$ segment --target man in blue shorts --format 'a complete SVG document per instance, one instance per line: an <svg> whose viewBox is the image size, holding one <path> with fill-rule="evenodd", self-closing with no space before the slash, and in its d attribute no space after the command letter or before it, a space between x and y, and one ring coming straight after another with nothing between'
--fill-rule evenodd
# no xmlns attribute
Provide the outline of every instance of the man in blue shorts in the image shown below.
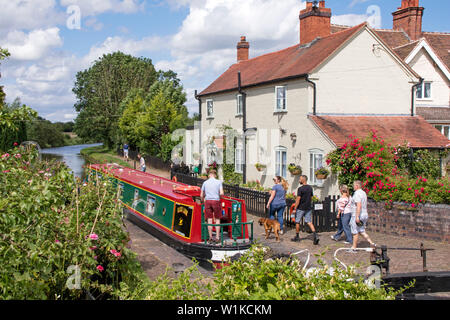
<svg viewBox="0 0 450 320"><path fill-rule="evenodd" d="M313 241L314 245L318 245L319 241L316 231L312 222L312 204L313 190L311 186L307 184L308 178L303 174L300 178L300 186L297 192L297 197L294 210L296 213L296 236L290 241L296 242L300 241L299 235L300 229L300 221L304 216L304 220L308 225L313 233L314 239Z"/></svg>

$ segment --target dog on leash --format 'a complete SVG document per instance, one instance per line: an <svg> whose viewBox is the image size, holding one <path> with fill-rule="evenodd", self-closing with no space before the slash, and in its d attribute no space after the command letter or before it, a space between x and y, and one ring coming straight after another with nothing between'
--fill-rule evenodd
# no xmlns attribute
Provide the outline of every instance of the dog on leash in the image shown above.
<svg viewBox="0 0 450 320"><path fill-rule="evenodd" d="M280 228L280 224L278 221L266 218L263 218L259 219L259 224L262 226L264 226L266 235L265 239L269 239L268 238L271 232L273 232L275 235L277 241L278 241L280 240L279 236Z"/></svg>

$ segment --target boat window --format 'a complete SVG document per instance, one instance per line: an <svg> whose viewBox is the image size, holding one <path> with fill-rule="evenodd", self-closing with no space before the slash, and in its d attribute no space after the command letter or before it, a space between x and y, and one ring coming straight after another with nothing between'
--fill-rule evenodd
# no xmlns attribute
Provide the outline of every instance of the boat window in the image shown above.
<svg viewBox="0 0 450 320"><path fill-rule="evenodd" d="M124 188L124 187L123 183L119 183L119 187L118 196L120 200L123 196Z"/></svg>
<svg viewBox="0 0 450 320"><path fill-rule="evenodd" d="M147 195L146 213L153 216L155 212L156 198L150 195Z"/></svg>
<svg viewBox="0 0 450 320"><path fill-rule="evenodd" d="M134 201L137 201L139 198L139 190L137 189L135 189L134 196Z"/></svg>

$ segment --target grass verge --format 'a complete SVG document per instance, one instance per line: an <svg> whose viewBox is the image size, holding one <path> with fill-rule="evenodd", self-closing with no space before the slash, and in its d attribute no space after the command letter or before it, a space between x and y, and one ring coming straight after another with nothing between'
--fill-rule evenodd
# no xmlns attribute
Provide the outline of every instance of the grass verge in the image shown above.
<svg viewBox="0 0 450 320"><path fill-rule="evenodd" d="M88 162L93 163L116 163L122 166L133 168L133 161L127 162L123 160L118 156L116 154L114 150L110 150L103 146L94 146L96 147L91 147L81 150L81 154Z"/></svg>

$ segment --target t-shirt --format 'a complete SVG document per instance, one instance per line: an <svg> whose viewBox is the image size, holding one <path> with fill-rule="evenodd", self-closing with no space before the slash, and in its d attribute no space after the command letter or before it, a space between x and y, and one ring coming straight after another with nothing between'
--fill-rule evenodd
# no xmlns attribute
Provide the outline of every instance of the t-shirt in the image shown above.
<svg viewBox="0 0 450 320"><path fill-rule="evenodd" d="M312 204L313 190L311 186L309 185L304 185L300 187L299 187L297 192L297 196L301 197L299 205L297 209L300 210L304 211L308 211L312 209Z"/></svg>
<svg viewBox="0 0 450 320"><path fill-rule="evenodd" d="M205 196L205 200L220 200L220 189L224 187L223 186L222 181L218 180L214 178L210 178L203 183L201 190L204 192Z"/></svg>
<svg viewBox="0 0 450 320"><path fill-rule="evenodd" d="M141 167L145 167L146 166L145 161L145 160L142 156L140 159L140 165Z"/></svg>
<svg viewBox="0 0 450 320"><path fill-rule="evenodd" d="M277 184L273 186L272 190L276 191L274 199L272 201L272 205L276 206L277 205L286 205L285 196L286 196L286 192L282 186L283 185Z"/></svg>
<svg viewBox="0 0 450 320"><path fill-rule="evenodd" d="M129 147L126 143L123 147L124 150L128 150L129 148Z"/></svg>
<svg viewBox="0 0 450 320"><path fill-rule="evenodd" d="M361 206L360 217L368 216L367 207L367 197L366 193L363 190L359 189L353 194L352 201L353 206L352 215L356 216L357 203L361 203Z"/></svg>
<svg viewBox="0 0 450 320"><path fill-rule="evenodd" d="M350 197L348 198L342 197L338 199L337 204L338 209L345 214L352 213L353 211L352 202L352 198Z"/></svg>

